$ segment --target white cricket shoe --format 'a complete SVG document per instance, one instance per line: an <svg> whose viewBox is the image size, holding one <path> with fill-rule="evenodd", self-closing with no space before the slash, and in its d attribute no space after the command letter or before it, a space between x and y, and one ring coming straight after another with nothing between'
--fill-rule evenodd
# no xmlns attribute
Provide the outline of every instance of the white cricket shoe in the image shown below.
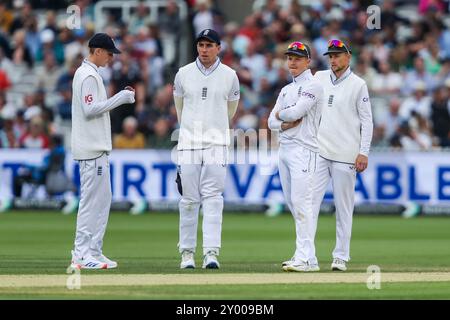
<svg viewBox="0 0 450 320"><path fill-rule="evenodd" d="M283 267L283 270L286 271L305 272L309 272L310 270L309 264L307 262L299 261L294 261L290 263Z"/></svg>
<svg viewBox="0 0 450 320"><path fill-rule="evenodd" d="M88 258L86 259L76 260L72 260L71 263L70 267L74 269L106 269L108 268L107 264L99 261L92 258Z"/></svg>
<svg viewBox="0 0 450 320"><path fill-rule="evenodd" d="M219 269L220 267L220 265L217 258L216 252L212 251L209 251L205 254L207 255L204 255L202 268L205 269Z"/></svg>
<svg viewBox="0 0 450 320"><path fill-rule="evenodd" d="M283 261L281 265L283 267L287 266L289 264L293 263L295 260L295 256L294 256L289 260Z"/></svg>
<svg viewBox="0 0 450 320"><path fill-rule="evenodd" d="M334 258L332 263L331 266L332 271L346 271L347 269L346 265L346 261L343 260L338 258Z"/></svg>
<svg viewBox="0 0 450 320"><path fill-rule="evenodd" d="M106 263L107 265L107 269L110 269L117 268L118 264L116 261L111 260L102 254L103 255L97 256L92 256L93 258L102 263Z"/></svg>
<svg viewBox="0 0 450 320"><path fill-rule="evenodd" d="M320 268L318 263L312 263L314 264L309 264L309 271L311 272L315 272L320 271Z"/></svg>
<svg viewBox="0 0 450 320"><path fill-rule="evenodd" d="M107 264L96 259L91 256L89 256L85 258L80 259L78 258L74 255L74 251L72 249L72 258L70 268L77 269L106 269L108 268Z"/></svg>
<svg viewBox="0 0 450 320"><path fill-rule="evenodd" d="M182 253L182 260L180 264L180 268L183 269L195 269L195 263L194 256L194 252L193 252L189 250L184 250Z"/></svg>

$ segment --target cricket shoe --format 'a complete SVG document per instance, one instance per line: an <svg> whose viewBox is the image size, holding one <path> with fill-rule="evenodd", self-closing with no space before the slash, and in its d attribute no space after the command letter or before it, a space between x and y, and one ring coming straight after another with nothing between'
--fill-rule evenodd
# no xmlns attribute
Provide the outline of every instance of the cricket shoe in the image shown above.
<svg viewBox="0 0 450 320"><path fill-rule="evenodd" d="M334 258L332 263L331 266L332 271L346 271L347 269L346 265L346 261L343 260L338 258Z"/></svg>
<svg viewBox="0 0 450 320"><path fill-rule="evenodd" d="M183 269L195 269L195 263L194 256L194 252L193 252L189 250L184 250L182 253L182 260L180 264L180 268Z"/></svg>
<svg viewBox="0 0 450 320"><path fill-rule="evenodd" d="M106 269L108 268L107 264L96 260L92 258L88 258L86 259L76 260L72 260L71 263L70 268L75 269Z"/></svg>
<svg viewBox="0 0 450 320"><path fill-rule="evenodd" d="M283 267L284 272L285 271L292 272L308 272L312 271L309 264L307 262L299 261L294 261L289 264Z"/></svg>
<svg viewBox="0 0 450 320"><path fill-rule="evenodd" d="M320 271L320 268L318 263L313 263L315 264L309 264L309 272L315 272Z"/></svg>
<svg viewBox="0 0 450 320"><path fill-rule="evenodd" d="M205 254L207 255L204 255L202 268L205 269L219 269L220 267L220 265L218 261L216 253L213 251L209 251Z"/></svg>
<svg viewBox="0 0 450 320"><path fill-rule="evenodd" d="M295 260L295 256L294 256L289 260L283 261L281 265L282 267L282 268L288 265L289 264L293 263Z"/></svg>
<svg viewBox="0 0 450 320"><path fill-rule="evenodd" d="M92 256L94 259L102 263L106 263L107 267L107 269L110 269L117 268L118 264L116 261L111 260L102 254L103 255L97 256Z"/></svg>

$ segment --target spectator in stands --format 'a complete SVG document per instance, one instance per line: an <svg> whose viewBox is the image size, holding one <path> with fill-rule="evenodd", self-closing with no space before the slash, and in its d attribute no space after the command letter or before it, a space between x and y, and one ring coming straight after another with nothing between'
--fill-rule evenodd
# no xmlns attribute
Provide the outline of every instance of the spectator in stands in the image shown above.
<svg viewBox="0 0 450 320"><path fill-rule="evenodd" d="M420 81L424 83L426 87L426 90L429 94L434 89L436 85L436 81L434 77L425 69L425 64L423 58L418 55L414 60L414 69L408 73L404 81L404 86L402 92L405 96L410 95L414 89L415 84Z"/></svg>
<svg viewBox="0 0 450 320"><path fill-rule="evenodd" d="M49 138L45 132L44 123L40 116L34 116L29 123L29 128L28 132L19 139L19 143L21 148L37 148L44 149L49 147Z"/></svg>
<svg viewBox="0 0 450 320"><path fill-rule="evenodd" d="M60 92L62 99L57 105L57 112L59 116L63 121L67 121L71 120L72 116L71 105L72 107L72 87L68 85L65 86L60 88L61 90Z"/></svg>
<svg viewBox="0 0 450 320"><path fill-rule="evenodd" d="M37 78L38 88L42 89L47 93L52 93L56 90L56 85L63 72L62 68L58 66L53 51L49 51L44 53L44 60L42 65L36 67L35 72Z"/></svg>
<svg viewBox="0 0 450 320"><path fill-rule="evenodd" d="M144 135L138 131L138 124L137 119L131 116L127 116L123 121L123 127L122 132L114 137L114 142L113 147L117 149L142 149L145 147L146 143Z"/></svg>
<svg viewBox="0 0 450 320"><path fill-rule="evenodd" d="M9 33L10 29L11 26L14 19L14 15L9 9L6 3L2 1L1 3L0 1L0 32L5 34Z"/></svg>
<svg viewBox="0 0 450 320"><path fill-rule="evenodd" d="M425 46L423 49L419 50L418 55L424 59L425 70L433 76L439 73L442 67L440 61L440 51L438 43L436 42L436 38L431 34L427 34L425 38Z"/></svg>
<svg viewBox="0 0 450 320"><path fill-rule="evenodd" d="M387 97L393 95L399 95L401 89L403 85L403 80L400 74L391 70L391 67L388 61L383 60L378 62L378 67L380 72L375 75L372 83L371 84L371 89L375 94Z"/></svg>
<svg viewBox="0 0 450 320"><path fill-rule="evenodd" d="M0 90L2 91L9 88L11 85L11 83L6 72L0 69Z"/></svg>
<svg viewBox="0 0 450 320"><path fill-rule="evenodd" d="M52 124L54 120L54 113L53 108L52 108L47 105L46 98L46 94L45 90L41 89L39 89L34 93L34 97L35 105L39 107L40 109L40 115L42 119L44 122L46 128L51 128Z"/></svg>
<svg viewBox="0 0 450 320"><path fill-rule="evenodd" d="M73 61L78 55L82 55L84 57L88 55L88 48L86 44L86 30L83 28L77 28L79 29L74 29L72 33L73 33L74 39L64 47L64 51L65 61Z"/></svg>
<svg viewBox="0 0 450 320"><path fill-rule="evenodd" d="M444 2L440 0L420 0L419 3L418 10L420 14L424 15L428 13L429 12L438 12L443 13L445 10Z"/></svg>
<svg viewBox="0 0 450 320"><path fill-rule="evenodd" d="M18 10L18 13L11 24L9 31L9 34L14 34L17 30L22 29L25 25L26 21L30 19L33 14L33 9L30 2L26 1L15 1L14 4Z"/></svg>
<svg viewBox="0 0 450 320"><path fill-rule="evenodd" d="M363 59L359 59L354 70L355 74L356 74L362 78L366 83L370 93L373 91L373 85L379 75L377 74L376 70Z"/></svg>
<svg viewBox="0 0 450 320"><path fill-rule="evenodd" d="M25 62L28 68L32 68L34 63L31 51L30 50L25 43L26 33L24 29L17 29L13 35L13 39L14 47L12 47L13 52L12 59L16 66L21 66Z"/></svg>
<svg viewBox="0 0 450 320"><path fill-rule="evenodd" d="M170 130L169 123L165 118L159 118L155 123L153 127L153 131L148 140L148 147L155 149L167 149L173 147L175 143L171 141L171 134Z"/></svg>
<svg viewBox="0 0 450 320"><path fill-rule="evenodd" d="M180 38L180 33L182 28L179 13L178 6L174 0L168 0L165 8L163 12L159 15L158 20L158 25L160 29L161 33L161 38L162 42L164 59L166 64L171 66L171 68L176 61L177 55L177 50Z"/></svg>
<svg viewBox="0 0 450 320"><path fill-rule="evenodd" d="M131 59L128 53L122 52L117 61L113 64L112 71L112 76L109 89L111 94L115 94L127 86L132 86L135 90L136 102L131 105L127 105L122 108L117 108L111 111L110 112L113 133L119 133L122 128L122 120L130 116L135 116L144 110L145 94L146 96L144 84L141 77L141 71L137 63Z"/></svg>
<svg viewBox="0 0 450 320"><path fill-rule="evenodd" d="M147 6L144 1L140 0L137 6L135 11L131 16L128 26L128 29L130 33L134 35L137 34L142 27L146 27L152 23L150 12L151 11L150 7Z"/></svg>
<svg viewBox="0 0 450 320"><path fill-rule="evenodd" d="M400 147L405 151L419 151L423 149L423 147L418 139L417 134L410 126L408 122L409 121L404 121L401 126L400 125L398 139ZM394 137L393 140L395 141L398 137Z"/></svg>
<svg viewBox="0 0 450 320"><path fill-rule="evenodd" d="M42 45L36 56L36 62L43 62L44 56L47 52L52 52L59 66L64 63L65 59L64 53L64 49L62 45L56 37L54 33L51 29L46 29L41 32L40 37Z"/></svg>
<svg viewBox="0 0 450 320"><path fill-rule="evenodd" d="M399 113L401 102L397 97L390 98L389 106L389 110L388 114L379 121L379 126L383 126L385 135L389 141L397 132L402 123L402 120Z"/></svg>
<svg viewBox="0 0 450 320"><path fill-rule="evenodd" d="M4 71L6 74L9 80L15 79L12 76L14 72L15 67L13 63L6 55L3 49L3 48L0 47L0 69Z"/></svg>
<svg viewBox="0 0 450 320"><path fill-rule="evenodd" d="M408 120L411 116L413 111L421 115L427 119L430 117L431 111L431 97L426 94L426 85L423 81L418 81L414 86L413 96L406 98L402 104L399 113L403 120Z"/></svg>
<svg viewBox="0 0 450 320"><path fill-rule="evenodd" d="M60 32L61 31L57 23L56 14L57 13L53 10L48 10L46 13L46 20L45 25L42 30L50 29L55 35L58 35Z"/></svg>
<svg viewBox="0 0 450 320"><path fill-rule="evenodd" d="M19 146L19 142L17 136L15 135L14 128L13 126L14 122L13 118L3 118L3 126L0 130L0 148L18 148Z"/></svg>
<svg viewBox="0 0 450 320"><path fill-rule="evenodd" d="M450 147L450 106L449 99L450 83L450 79L446 85L436 89L433 95L433 100L431 104L431 118L433 125L433 133L437 138L441 146L446 147Z"/></svg>
<svg viewBox="0 0 450 320"><path fill-rule="evenodd" d="M138 32L136 39L135 45L135 49L141 52L145 61L149 71L148 78L147 89L146 87L147 95L152 94L160 87L164 85L163 72L164 62L158 49L159 48L157 39L155 39L153 34L150 31L150 27L141 27Z"/></svg>
<svg viewBox="0 0 450 320"><path fill-rule="evenodd" d="M215 29L214 22L214 13L211 8L211 4L210 0L196 0L195 7L195 11L192 22L194 29L195 36L199 34L202 30L209 29Z"/></svg>
<svg viewBox="0 0 450 320"><path fill-rule="evenodd" d="M25 41L27 48L29 48L31 54L34 61L36 61L37 54L40 48L41 41L40 40L40 34L38 28L38 23L37 18L35 14L33 14L26 20L24 24L24 28L26 32Z"/></svg>
<svg viewBox="0 0 450 320"><path fill-rule="evenodd" d="M80 61L77 59L70 63L70 65L67 70L62 73L57 82L56 87L56 89L59 93L61 90L61 88L65 88L69 85L71 86L75 72L80 64Z"/></svg>

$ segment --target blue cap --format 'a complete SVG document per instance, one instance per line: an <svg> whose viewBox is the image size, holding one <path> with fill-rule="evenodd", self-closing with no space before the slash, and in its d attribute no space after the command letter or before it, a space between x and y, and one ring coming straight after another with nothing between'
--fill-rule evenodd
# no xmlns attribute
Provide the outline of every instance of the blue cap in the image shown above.
<svg viewBox="0 0 450 320"><path fill-rule="evenodd" d="M220 37L218 33L215 30L211 29L206 29L202 31L201 31L197 37L195 42L199 42L201 39L205 39L211 42L215 42L216 44L220 45Z"/></svg>
<svg viewBox="0 0 450 320"><path fill-rule="evenodd" d="M121 53L121 51L117 49L112 38L108 35L105 33L97 33L89 40L88 45L89 48L102 48L112 53L119 54Z"/></svg>

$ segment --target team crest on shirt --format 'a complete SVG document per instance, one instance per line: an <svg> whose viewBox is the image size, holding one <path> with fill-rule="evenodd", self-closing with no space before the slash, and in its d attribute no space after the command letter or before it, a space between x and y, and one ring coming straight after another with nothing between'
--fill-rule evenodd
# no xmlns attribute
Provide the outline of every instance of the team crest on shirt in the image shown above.
<svg viewBox="0 0 450 320"><path fill-rule="evenodd" d="M330 95L328 101L328 107L332 107L333 102L334 98L334 95Z"/></svg>

